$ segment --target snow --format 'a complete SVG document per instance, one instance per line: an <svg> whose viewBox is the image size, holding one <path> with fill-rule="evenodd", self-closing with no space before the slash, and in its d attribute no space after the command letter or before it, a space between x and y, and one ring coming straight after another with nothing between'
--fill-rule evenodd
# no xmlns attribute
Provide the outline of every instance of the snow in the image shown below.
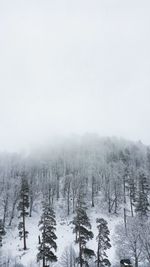
<svg viewBox="0 0 150 267"><path fill-rule="evenodd" d="M31 218L30 217L26 218L26 228L29 233L27 240L27 249L25 252L23 249L23 241L19 239L17 224L18 226L18 219L12 227L7 229L7 234L4 239L3 244L1 251L2 255L5 255L0 259L4 262L10 259L10 265L8 266L12 266L16 263L19 263L26 267L32 267L36 266L41 267L43 263L37 263L36 257L38 250L38 237L40 233L38 226L39 221L41 212L40 208L36 212L34 211ZM62 207L66 204L60 199L56 207L57 231L56 233L58 238L57 243L58 249L56 253L58 258L58 262L52 265L55 267L59 265L60 259L66 247L70 246L72 243L75 247L75 250L78 250L78 246L74 242L75 237L73 233L73 226L71 222L73 218L73 215L69 216L65 216L66 210ZM89 241L88 245L96 252L97 248L96 237L97 234L96 219L102 217L108 221L108 225L110 232L110 238L112 246L110 250L107 250L107 254L111 263L115 264L116 260L115 245L113 242L113 238L115 226L121 221L120 217L114 216L102 213L100 206L101 202L99 198L98 205L94 208L89 208L87 213L90 219L94 236L93 240Z"/></svg>
<svg viewBox="0 0 150 267"><path fill-rule="evenodd" d="M38 226L38 222L40 217L39 214L34 213L31 218L27 218L26 221L26 229L27 229L29 233L27 241L27 250L25 251L22 249L23 245L23 240L20 240L19 236L18 235L18 231L17 224L15 227L12 232L11 230L7 231L7 235L5 239L4 238L3 250L3 254L5 254L7 258L11 258L13 262L14 261L18 263L22 263L25 266L34 266L37 252L38 240L39 231Z"/></svg>

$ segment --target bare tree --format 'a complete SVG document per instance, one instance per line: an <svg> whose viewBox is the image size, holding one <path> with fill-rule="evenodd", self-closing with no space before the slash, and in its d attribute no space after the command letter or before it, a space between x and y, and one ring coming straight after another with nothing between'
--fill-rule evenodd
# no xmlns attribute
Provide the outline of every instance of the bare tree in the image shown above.
<svg viewBox="0 0 150 267"><path fill-rule="evenodd" d="M133 217L135 218L128 218L127 224L126 227L126 231L122 224L118 225L116 229L116 242L118 246L118 250L117 251L119 256L125 258L127 257L133 259L134 263L135 263L135 267L138 267L139 263L139 262L143 260L143 246L141 240L141 223L138 219L138 218ZM135 226L136 224L136 228Z"/></svg>
<svg viewBox="0 0 150 267"><path fill-rule="evenodd" d="M76 257L77 257L74 249L72 245L71 245L67 247L66 247L62 255L60 260L61 266L66 267L76 267L77 265L76 261Z"/></svg>

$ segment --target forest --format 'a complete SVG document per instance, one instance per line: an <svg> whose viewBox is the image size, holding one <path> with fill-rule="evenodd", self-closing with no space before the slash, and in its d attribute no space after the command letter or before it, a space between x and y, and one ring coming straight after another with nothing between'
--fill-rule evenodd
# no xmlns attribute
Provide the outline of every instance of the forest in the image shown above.
<svg viewBox="0 0 150 267"><path fill-rule="evenodd" d="M51 266L74 267L93 267L120 266L120 259L130 259L133 267L150 266L150 169L150 148L141 143L115 138L101 138L95 135L84 135L86 136L64 139L58 142L49 144L45 148L40 147L26 154L0 153L0 266L41 267Z"/></svg>

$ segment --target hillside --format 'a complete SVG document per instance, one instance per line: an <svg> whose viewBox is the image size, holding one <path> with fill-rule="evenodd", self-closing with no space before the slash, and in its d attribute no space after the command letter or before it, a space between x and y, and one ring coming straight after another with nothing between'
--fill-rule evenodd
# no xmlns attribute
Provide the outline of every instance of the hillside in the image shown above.
<svg viewBox="0 0 150 267"><path fill-rule="evenodd" d="M56 215L56 226L57 262L51 263L50 266L62 266L67 267L78 266L76 262L72 262L70 257L77 258L79 253L79 244L75 243L75 233L73 233L74 226L72 222L77 213L78 205L82 206L81 199L84 201L86 208L82 207L85 211L89 219L94 237L87 241L85 246L93 250L96 256L90 258L84 258L90 267L97 266L96 260L98 243L96 239L98 232L96 221L97 218L103 218L108 224L110 242L111 248L105 251L112 266L119 266L119 263L122 258L129 258L136 267L141 266L148 266L150 258L148 258L150 229L149 224L149 214L150 158L150 152L149 148L140 143L135 143L123 140L86 136L80 139L65 141L58 144L49 146L48 148L26 156L14 154L1 154L0 161L1 201L1 222L6 233L4 236L0 233L2 240L2 246L0 249L1 258L0 256L1 266L29 266L33 267L38 266L42 267L42 261L37 262L39 235L41 238L41 233L38 226L42 212L42 205L43 201L53 208ZM18 224L22 221L22 217L18 218L20 213L18 207L21 202L22 181L25 180L28 188L27 193L29 204L27 208L28 213L25 217L26 225L26 230L29 232L26 239L27 245L27 250L23 250L23 240L19 238ZM133 253L132 245L135 241L136 237L136 253ZM148 244L148 250L144 249ZM70 256L72 252L74 256Z"/></svg>

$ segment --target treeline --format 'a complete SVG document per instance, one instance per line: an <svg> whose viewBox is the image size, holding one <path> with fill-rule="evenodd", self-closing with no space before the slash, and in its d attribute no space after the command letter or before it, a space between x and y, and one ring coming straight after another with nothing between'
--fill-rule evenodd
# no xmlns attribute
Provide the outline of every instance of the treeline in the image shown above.
<svg viewBox="0 0 150 267"><path fill-rule="evenodd" d="M1 223L4 233L7 226L11 226L15 217L20 213L22 217L21 204L19 209L20 198L20 194L22 186L23 173L28 185L28 215L31 217L36 200L40 197L46 200L49 207L54 207L57 202L60 198L65 200L64 213L65 211L67 216L76 212L79 199L80 188L82 188L82 195L84 195L84 199L88 206L94 207L97 199L101 195L101 201L109 214L122 214L124 222L124 227L127 231L128 218L133 218L138 216L141 220L148 218L149 214L149 199L150 177L150 148L145 146L141 142L135 143L122 140L85 136L86 137L73 140L67 140L56 145L52 145L48 148L42 151L40 149L26 157L15 154L0 154L0 189L1 205L0 209L1 215ZM20 231L24 225L20 224Z"/></svg>

